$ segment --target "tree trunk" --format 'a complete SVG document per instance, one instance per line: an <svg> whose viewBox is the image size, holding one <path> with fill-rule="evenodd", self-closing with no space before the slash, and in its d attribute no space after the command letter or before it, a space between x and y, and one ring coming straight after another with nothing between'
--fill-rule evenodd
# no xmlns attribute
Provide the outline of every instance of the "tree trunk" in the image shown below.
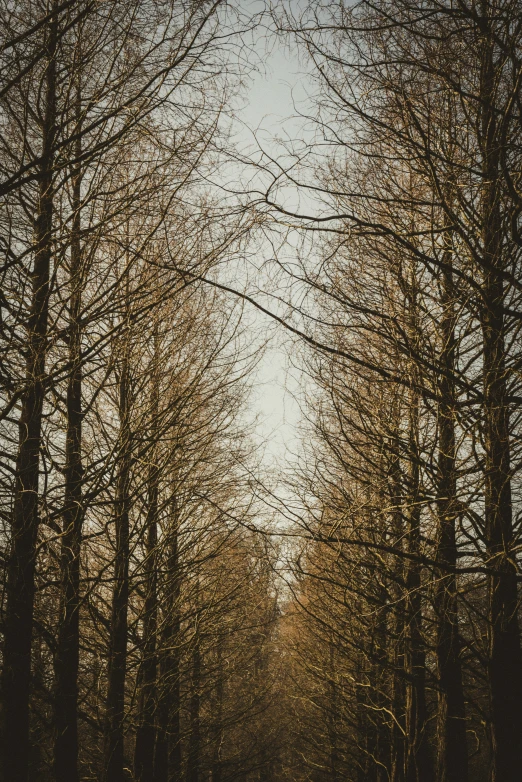
<svg viewBox="0 0 522 782"><path fill-rule="evenodd" d="M365 693L366 692L363 659L363 655L359 653L355 668L355 706L356 712L355 716L356 728L357 746L356 759L357 763L356 770L356 776L357 782L366 782L368 778L368 728L367 707Z"/></svg>
<svg viewBox="0 0 522 782"><path fill-rule="evenodd" d="M39 201L35 229L35 256L32 274L32 297L27 329L26 389L23 395L19 423L19 441L16 465L16 478L11 530L11 548L7 570L6 607L2 690L3 700L3 752L4 780L11 782L25 782L28 775L29 737L29 709L31 666L31 645L34 605L36 552L39 523L38 500L42 415L45 390L45 366L47 347L49 282L52 252L54 142L56 130L56 57L58 33L58 19L56 14L48 24L45 45L47 65L45 79L45 106L42 127L42 158L39 177Z"/></svg>
<svg viewBox="0 0 522 782"><path fill-rule="evenodd" d="M388 671L387 663L389 643L388 645L387 631L389 608L387 604L388 596L385 589L381 589L379 595L381 607L376 616L374 632L373 674L375 690L375 703L376 709L374 715L376 725L375 734L375 741L373 753L376 763L375 775L377 782L388 782L389 778L390 762L390 734L387 723L386 702L385 694Z"/></svg>
<svg viewBox="0 0 522 782"><path fill-rule="evenodd" d="M454 328L455 322L452 271L448 269L442 272L442 301L443 313L441 321L441 375L439 385L440 400L438 410L439 445L437 494L438 532L436 558L441 567L436 573L434 605L437 622L436 649L439 691L438 696L437 736L438 751L437 760L437 782L468 782L468 766L464 696L460 658L457 605L457 582L455 570L457 563L456 529L455 421L455 399L454 378L455 344ZM448 252L447 263L451 263L451 257Z"/></svg>
<svg viewBox="0 0 522 782"><path fill-rule="evenodd" d="M157 329L154 331L154 357L152 377L151 432L151 460L148 479L148 507L146 525L147 539L146 543L145 582L146 596L144 609L143 638L142 681L140 695L138 726L136 737L134 765L136 781L141 782L149 782L153 779L154 767L156 686L157 664L157 569L158 509L158 466L156 462L157 448L156 448L158 404L158 369L157 364L158 342Z"/></svg>
<svg viewBox="0 0 522 782"><path fill-rule="evenodd" d="M335 650L334 641L330 639L329 646L328 689L327 721L328 729L328 738L330 750L329 757L329 777L332 782L337 782L338 776L338 767L339 763L338 752L337 719L338 721L338 704L335 661Z"/></svg>
<svg viewBox="0 0 522 782"><path fill-rule="evenodd" d="M410 479L409 494L410 510L408 516L408 553L413 557L408 560L406 576L406 630L405 661L406 685L406 743L405 776L406 782L430 782L433 778L433 771L426 727L427 719L425 688L425 651L422 633L422 619L421 568L418 558L420 554L420 508L419 485L418 444L418 397L415 391L412 395L410 415Z"/></svg>
<svg viewBox="0 0 522 782"><path fill-rule="evenodd" d="M224 700L224 680L223 657L223 636L220 634L217 640L217 672L216 695L216 740L213 759L212 770L212 782L222 782L222 746L224 738L223 712ZM263 775L264 765L260 770L260 774Z"/></svg>
<svg viewBox="0 0 522 782"><path fill-rule="evenodd" d="M401 637L404 624L403 602L398 599L394 613L395 637L395 654L394 665L395 669L392 682L391 702L394 719L392 723L391 738L390 782L403 782L404 778L405 743L405 728L404 723L405 701L404 662L404 645Z"/></svg>
<svg viewBox="0 0 522 782"><path fill-rule="evenodd" d="M139 720L136 738L134 763L136 780L140 782L148 782L153 778L155 734L154 718L155 714L156 692L156 668L157 597L156 592L157 573L156 568L157 527L156 517L157 509L157 486L151 489L151 494L156 496L151 501L149 512L155 519L149 523L147 538L147 567L146 584L147 594L145 604L143 655L139 709Z"/></svg>
<svg viewBox="0 0 522 782"><path fill-rule="evenodd" d="M56 782L78 782L78 722L77 718L79 653L80 555L83 515L82 496L82 417L81 312L81 301L83 276L80 239L81 223L80 215L81 197L81 169L78 165L73 176L73 216L70 276L71 292L69 342L69 360L71 368L67 391L67 422L63 534L61 540L61 615L55 659L55 691L54 708L55 730L54 753L54 772ZM81 143L78 139L75 152L77 160L81 155ZM81 117L81 106L79 102L77 114L78 122Z"/></svg>
<svg viewBox="0 0 522 782"><path fill-rule="evenodd" d="M179 653L180 631L179 599L180 595L180 579L178 555L178 517L177 506L175 498L172 503L172 523L169 533L169 552L167 569L168 579L168 593L165 599L164 628L162 635L162 649L160 661L160 679L161 683L158 710L158 732L155 756L154 782L180 782L182 767L180 721L181 696L180 689L180 664Z"/></svg>
<svg viewBox="0 0 522 782"><path fill-rule="evenodd" d="M392 636L394 641L393 656L394 672L391 685L391 706L393 718L391 732L390 763L390 782L404 782L405 742L405 689L404 666L404 636L405 612L403 591L404 577L404 557L394 556L392 577L390 586L392 607L391 612ZM404 522L401 510L402 494L402 486L399 450L399 434L392 438L388 448L391 461L389 470L390 506L394 508L391 519L393 540L394 547L402 548L404 540Z"/></svg>
<svg viewBox="0 0 522 782"><path fill-rule="evenodd" d="M487 0L481 2L482 50L481 87L481 130L483 181L482 212L484 267L482 326L483 338L483 372L485 467L485 519L488 566L496 572L488 578L489 647L489 680L493 755L490 782L519 782L522 765L522 664L519 633L516 568L512 551L512 518L509 409L506 370L502 252L501 190L499 183L499 137L501 133L494 105L495 82L494 39Z"/></svg>
<svg viewBox="0 0 522 782"><path fill-rule="evenodd" d="M129 488L131 453L130 431L129 374L128 358L126 354L122 363L120 382L120 434L121 440L119 472L117 481L115 502L116 510L116 549L114 575L114 588L112 602L111 631L108 670L108 688L106 706L106 725L103 778L104 782L124 782L124 708L127 653L127 634L129 587Z"/></svg>
<svg viewBox="0 0 522 782"><path fill-rule="evenodd" d="M194 639L194 645L192 657L192 666L190 704L189 717L190 715L190 726L189 741L187 763L187 782L198 782L199 778L200 750L200 695L201 673L201 657L199 633L199 629L196 625ZM200 621L196 616L196 624Z"/></svg>

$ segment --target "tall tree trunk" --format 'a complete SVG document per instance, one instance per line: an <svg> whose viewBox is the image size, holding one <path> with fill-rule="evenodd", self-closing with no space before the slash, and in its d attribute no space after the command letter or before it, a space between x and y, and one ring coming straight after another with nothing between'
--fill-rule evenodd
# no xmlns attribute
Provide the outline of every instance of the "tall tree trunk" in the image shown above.
<svg viewBox="0 0 522 782"><path fill-rule="evenodd" d="M77 717L78 699L80 577L80 554L83 516L82 495L82 417L81 308L83 276L80 235L81 227L81 168L79 164L73 174L73 217L70 268L71 295L69 321L69 361L71 367L67 390L67 424L63 532L61 540L61 616L55 658L55 688L54 709L55 729L54 752L54 772L56 782L78 782L78 721ZM81 122L81 95L78 86L77 107L77 122ZM81 155L81 138L76 143L75 155L78 160Z"/></svg>
<svg viewBox="0 0 522 782"><path fill-rule="evenodd" d="M499 146L501 133L494 104L495 88L494 36L489 1L481 0L481 23L482 31L481 96L482 209L484 268L482 326L485 465L485 519L488 565L494 572L488 580L489 636L489 683L491 707L493 758L490 782L513 782L520 780L522 765L522 661L519 634L516 568L511 548L513 539L510 457L510 433L505 346L503 261Z"/></svg>
<svg viewBox="0 0 522 782"><path fill-rule="evenodd" d="M134 765L136 781L141 782L152 782L154 769L156 686L157 664L157 564L158 516L158 487L159 471L157 463L157 421L159 401L158 376L158 335L156 326L154 334L154 356L152 372L151 424L151 459L148 478L148 504L146 524L146 536L145 588L146 592L143 626L143 651L141 689L140 694L138 726L136 737Z"/></svg>
<svg viewBox="0 0 522 782"><path fill-rule="evenodd" d="M405 756L405 727L404 723L405 703L404 658L404 645L402 637L402 629L404 625L404 618L403 601L397 596L394 613L394 635L395 639L394 660L394 673L392 681L391 702L393 717L391 737L390 782L403 782L404 778Z"/></svg>
<svg viewBox="0 0 522 782"><path fill-rule="evenodd" d="M436 572L434 606L437 619L436 651L439 687L437 725L437 782L468 782L468 766L464 696L460 658L457 605L457 580L455 570L457 565L456 526L455 421L455 390L454 386L455 338L454 332L455 324L453 276L450 267L442 271L442 306L441 333L442 347L440 360L441 370L439 385L440 400L438 410L439 445L437 494L438 534L436 558L441 567ZM445 253L447 267L451 264L451 253Z"/></svg>
<svg viewBox="0 0 522 782"><path fill-rule="evenodd" d="M199 782L200 751L201 738L200 731L200 700L201 672L201 656L199 632L199 618L197 615L192 658L191 686L189 714L190 722L189 742L187 760L187 782Z"/></svg>
<svg viewBox="0 0 522 782"><path fill-rule="evenodd" d="M42 125L42 154L39 178L39 199L35 230L35 255L32 276L32 297L27 327L26 389L22 399L19 427L19 440L16 464L16 478L11 530L11 547L7 571L7 600L3 657L2 695L3 699L3 755L4 781L25 782L28 775L29 737L29 709L31 666L31 645L34 605L36 552L39 523L38 500L42 415L45 390L45 367L47 348L49 283L52 251L54 142L56 131L56 58L58 34L58 14L48 24L45 35L46 64L45 85L45 103Z"/></svg>
<svg viewBox="0 0 522 782"><path fill-rule="evenodd" d="M408 560L406 576L406 621L405 634L406 638L405 655L406 690L406 737L405 782L430 782L433 778L433 770L429 745L426 729L427 717L425 686L425 650L422 632L422 608L420 552L420 497L418 439L418 429L419 401L417 393L413 391L410 412L410 471L408 527L408 553L412 556Z"/></svg>
<svg viewBox="0 0 522 782"><path fill-rule="evenodd" d="M399 555L394 557L392 577L390 587L392 602L391 616L392 634L394 643L393 654L394 671L391 686L391 706L393 719L391 733L390 764L390 782L404 782L405 754L405 689L404 666L404 635L405 613L403 589L404 579L404 558ZM404 541L404 524L401 510L402 494L402 481L399 450L399 434L392 438L389 447L390 460L389 481L390 505L393 509L391 522L394 547L402 548Z"/></svg>
<svg viewBox="0 0 522 782"><path fill-rule="evenodd" d="M365 782L369 779L368 769L369 765L368 758L368 721L364 667L364 661L362 653L358 653L355 668L355 706L356 712L355 716L357 744L356 753L357 766L356 767L356 776L357 782Z"/></svg>
<svg viewBox="0 0 522 782"><path fill-rule="evenodd" d="M339 763L338 752L337 721L338 721L338 704L335 661L335 646L332 638L329 643L328 692L328 710L327 714L328 738L330 750L329 757L329 777L332 782L337 782L338 776L338 767Z"/></svg>
<svg viewBox="0 0 522 782"><path fill-rule="evenodd" d="M154 761L155 729L154 723L156 699L156 668L157 597L156 592L157 577L156 566L157 532L157 485L149 489L151 495L149 513L155 519L149 522L147 534L147 564L146 585L147 593L146 597L143 636L143 652L140 699L139 704L139 720L136 737L134 766L136 779L140 782L149 782L153 776ZM155 476L152 480L156 481Z"/></svg>
<svg viewBox="0 0 522 782"><path fill-rule="evenodd" d="M223 712L224 702L224 681L223 658L223 636L220 634L217 641L217 673L216 696L216 740L212 768L212 782L222 782L222 746L224 738ZM263 774L264 765L260 770L260 774Z"/></svg>
<svg viewBox="0 0 522 782"><path fill-rule="evenodd" d="M388 592L382 588L379 595L382 607L377 613L374 632L374 644L373 677L375 685L375 704L376 708L374 716L376 722L375 739L375 744L373 752L376 762L376 769L375 774L377 782L388 782L390 766L390 735L386 721L387 714L386 709L387 704L385 695L386 685L386 679L389 669L387 665L389 644L388 643L387 630L389 609L388 604Z"/></svg>
<svg viewBox="0 0 522 782"><path fill-rule="evenodd" d="M180 610L179 601L181 584L180 580L178 546L178 512L175 496L172 503L172 522L169 530L167 575L168 579L164 616L164 627L162 635L162 648L160 660L160 690L158 710L158 734L156 744L154 782L180 782L182 770L180 716L181 701L180 684Z"/></svg>
<svg viewBox="0 0 522 782"><path fill-rule="evenodd" d="M124 710L127 655L127 639L129 584L129 488L131 456L129 366L128 345L125 345L119 386L120 438L119 467L115 498L116 550L114 572L114 586L112 602L111 627L108 672L108 686L106 706L106 723L103 778L104 782L124 782Z"/></svg>

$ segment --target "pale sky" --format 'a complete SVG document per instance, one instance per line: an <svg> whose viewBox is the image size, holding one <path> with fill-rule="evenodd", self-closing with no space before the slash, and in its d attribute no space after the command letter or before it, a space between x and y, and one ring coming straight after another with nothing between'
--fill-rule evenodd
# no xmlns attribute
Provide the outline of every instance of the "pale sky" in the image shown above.
<svg viewBox="0 0 522 782"><path fill-rule="evenodd" d="M239 131L239 145L252 143L253 139L248 129L255 130L264 147L275 155L277 151L276 137L298 136L302 131L301 121L295 118L294 104L301 105L306 99L308 84L301 65L295 56L280 44L271 42L270 51L266 51L264 44L258 45L258 53L264 64L245 94L244 104L238 112L238 118L246 127ZM260 422L257 432L260 438L267 441L266 454L267 467L274 466L276 461L282 465L292 456L287 452L299 449L296 428L300 419L299 406L293 397L300 391L300 383L296 373L290 366L288 339L278 326L260 366L252 402L254 414L259 414ZM273 325L259 313L257 317L261 329L268 328L274 332ZM267 246L262 252L271 253Z"/></svg>

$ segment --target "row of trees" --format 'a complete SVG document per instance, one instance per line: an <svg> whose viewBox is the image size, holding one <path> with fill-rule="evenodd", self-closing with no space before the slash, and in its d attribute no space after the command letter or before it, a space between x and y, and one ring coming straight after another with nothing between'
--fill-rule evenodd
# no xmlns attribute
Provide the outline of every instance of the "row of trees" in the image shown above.
<svg viewBox="0 0 522 782"><path fill-rule="evenodd" d="M300 332L312 349L303 357L309 378L309 447L292 484L302 508L288 507L306 541L294 563L293 595L281 627L288 650L292 736L289 760L298 778L413 781L520 780L522 765L522 670L519 607L521 389L522 7L517 0L382 0L353 4L342 2L290 6L278 19L281 34L294 36L316 77L316 110L306 117L318 130L312 142L287 149L287 164L267 161L260 173L270 184L259 196L295 245L295 229L301 231L302 249L279 268L294 281L294 318L286 324ZM303 209L291 210L299 195Z"/></svg>
<svg viewBox="0 0 522 782"><path fill-rule="evenodd" d="M0 306L0 492L2 577L2 772L5 782L34 779L172 782L348 779L381 782L519 782L522 766L522 663L519 616L521 478L522 12L521 0L387 0L279 5L271 15L281 36L296 43L316 78L315 107L307 116L306 135L276 160L260 151L245 162L258 169L248 183L248 204L211 184L223 172L224 118L248 66L244 35L255 22L220 0L26 0L15 4L1 1L0 168L2 283ZM272 552L259 525L276 496L261 476L245 415L248 381L261 349L241 308L247 294L227 297L248 276L223 263L253 254L246 242L259 225L271 237L281 281L276 318L309 345L301 353L308 399L303 447L278 506L285 520L276 527L296 543ZM276 568L290 576L279 602ZM238 171L239 152L226 175Z"/></svg>
<svg viewBox="0 0 522 782"><path fill-rule="evenodd" d="M269 767L267 743L275 740L274 726L261 727L273 693L268 668L271 629L276 617L275 593L267 552L250 528L255 510L249 478L255 460L243 411L255 354L245 339L241 307L197 281L229 257L247 229L246 218L202 185L219 162L220 119L244 69L240 33L252 25L220 2L133 0L115 3L86 0L1 2L0 134L2 287L0 333L2 581L2 778L7 782L51 779L62 782L86 779L196 782L210 775L217 781Z"/></svg>

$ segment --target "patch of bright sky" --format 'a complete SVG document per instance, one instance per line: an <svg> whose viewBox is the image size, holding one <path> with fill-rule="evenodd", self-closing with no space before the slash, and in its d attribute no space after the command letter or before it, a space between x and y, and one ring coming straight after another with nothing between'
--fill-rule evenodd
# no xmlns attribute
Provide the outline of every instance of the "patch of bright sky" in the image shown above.
<svg viewBox="0 0 522 782"><path fill-rule="evenodd" d="M260 39L255 48L262 65L247 89L237 114L238 126L234 140L241 150L255 150L258 141L273 158L283 154L281 142L297 142L307 134L303 120L296 116L296 111L305 105L310 91L310 81L296 55L280 41ZM299 399L302 395L302 376L294 365L295 347L281 327L275 327L263 314L255 314L255 329L271 336L266 352L259 366L252 398L252 413L258 417L257 436L265 445L265 463L268 468L283 467L299 452L299 425L301 418ZM260 245L253 264L261 268L265 259L271 257L272 249L268 242Z"/></svg>

